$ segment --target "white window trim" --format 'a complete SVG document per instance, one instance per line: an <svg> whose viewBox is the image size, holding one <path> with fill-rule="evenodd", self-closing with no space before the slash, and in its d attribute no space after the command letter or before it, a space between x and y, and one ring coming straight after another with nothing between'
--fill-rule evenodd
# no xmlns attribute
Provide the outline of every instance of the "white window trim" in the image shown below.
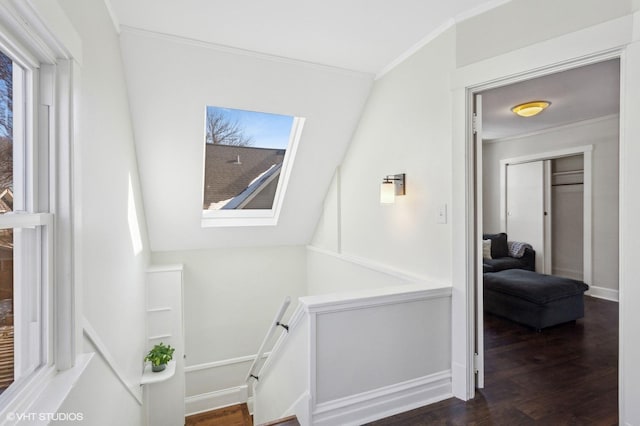
<svg viewBox="0 0 640 426"><path fill-rule="evenodd" d="M15 213L4 218L3 227L14 223L19 227L44 225L55 238L47 238L48 251L53 254L47 271L42 271L50 283L43 290L46 297L43 308L44 365L2 394L0 412L0 418L8 424L15 423L7 415L27 410L49 412L58 408L71 388L87 365L89 357L76 358L77 315L75 308L76 291L74 287L73 238L73 188L72 183L74 158L73 147L73 114L74 60L80 61L80 39L57 4L15 0L0 0L0 46L26 69L41 69L27 86L27 100L32 100L25 125L27 145L32 149L26 153L28 167L49 169L48 189L49 195L48 213ZM32 148L43 145L34 142L45 130L49 139L49 165L39 164L40 150ZM28 208L43 202L36 189L27 203ZM39 120L40 104L46 104L50 119ZM41 185L40 181L34 183L34 187Z"/></svg>
<svg viewBox="0 0 640 426"><path fill-rule="evenodd" d="M277 225L282 208L296 154L304 125L305 118L299 117L294 117L291 129L289 142L278 181L278 184L274 198L272 209L224 210L203 210L201 222L201 227L236 227L259 226L273 226Z"/></svg>

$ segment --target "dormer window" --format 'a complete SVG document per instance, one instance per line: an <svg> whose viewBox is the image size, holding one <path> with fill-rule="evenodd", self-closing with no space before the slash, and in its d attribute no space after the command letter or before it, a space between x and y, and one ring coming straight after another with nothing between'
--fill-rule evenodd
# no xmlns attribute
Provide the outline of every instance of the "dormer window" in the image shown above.
<svg viewBox="0 0 640 426"><path fill-rule="evenodd" d="M255 226L276 224L286 188L290 169L299 137L302 129L303 119L291 116L241 110L211 106L206 107L204 167L203 207L202 226Z"/></svg>

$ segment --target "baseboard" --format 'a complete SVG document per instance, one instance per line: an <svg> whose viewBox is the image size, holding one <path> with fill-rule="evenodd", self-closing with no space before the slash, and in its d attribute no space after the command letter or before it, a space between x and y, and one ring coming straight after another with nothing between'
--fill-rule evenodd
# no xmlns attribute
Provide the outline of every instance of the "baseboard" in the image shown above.
<svg viewBox="0 0 640 426"><path fill-rule="evenodd" d="M467 369L465 365L456 362L452 362L452 394L456 397L460 399L465 401L469 399L467 381Z"/></svg>
<svg viewBox="0 0 640 426"><path fill-rule="evenodd" d="M594 297L616 302L619 302L619 291L607 288L590 285L589 291L585 293L593 297Z"/></svg>
<svg viewBox="0 0 640 426"><path fill-rule="evenodd" d="M452 397L451 370L441 372L374 390L328 402L317 404L312 414L312 421L314 425L359 425L404 412Z"/></svg>
<svg viewBox="0 0 640 426"><path fill-rule="evenodd" d="M285 418L288 416L295 414L298 420L301 425L311 425L310 412L310 402L311 398L309 392L305 391L285 412L281 414L280 418Z"/></svg>
<svg viewBox="0 0 640 426"><path fill-rule="evenodd" d="M185 398L185 411L187 416L247 402L248 398L248 385L240 386L188 397Z"/></svg>

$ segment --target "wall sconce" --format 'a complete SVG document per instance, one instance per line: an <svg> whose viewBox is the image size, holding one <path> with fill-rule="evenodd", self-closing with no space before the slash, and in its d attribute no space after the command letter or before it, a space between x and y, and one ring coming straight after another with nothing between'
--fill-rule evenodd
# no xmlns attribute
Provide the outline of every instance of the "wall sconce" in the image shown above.
<svg viewBox="0 0 640 426"><path fill-rule="evenodd" d="M405 176L404 172L403 174L389 175L384 178L381 184L380 189L380 203L385 204L390 204L395 202L395 195L406 195Z"/></svg>

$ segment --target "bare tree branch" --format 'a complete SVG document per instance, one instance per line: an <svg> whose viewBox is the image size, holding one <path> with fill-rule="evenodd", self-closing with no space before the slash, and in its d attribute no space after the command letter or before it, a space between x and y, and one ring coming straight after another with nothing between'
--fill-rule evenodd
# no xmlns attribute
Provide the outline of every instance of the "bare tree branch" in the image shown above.
<svg viewBox="0 0 640 426"><path fill-rule="evenodd" d="M0 51L0 192L9 189L13 190L13 145L12 141L13 131L13 61Z"/></svg>
<svg viewBox="0 0 640 426"><path fill-rule="evenodd" d="M240 146L251 146L253 143L253 139L245 134L245 131L241 125L237 122L231 121L219 111L214 109L207 111L206 134L206 143L213 144Z"/></svg>
<svg viewBox="0 0 640 426"><path fill-rule="evenodd" d="M13 190L13 145L9 139L5 137L0 137L0 193L7 189Z"/></svg>
<svg viewBox="0 0 640 426"><path fill-rule="evenodd" d="M0 136L12 138L13 132L13 61L7 56L0 52Z"/></svg>

